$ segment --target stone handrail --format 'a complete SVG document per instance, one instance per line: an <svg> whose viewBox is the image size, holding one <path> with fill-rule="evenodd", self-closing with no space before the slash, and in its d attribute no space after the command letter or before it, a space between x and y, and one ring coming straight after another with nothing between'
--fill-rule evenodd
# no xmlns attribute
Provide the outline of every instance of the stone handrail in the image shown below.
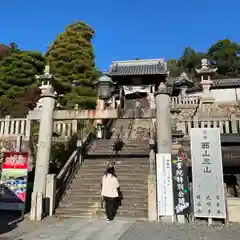
<svg viewBox="0 0 240 240"><path fill-rule="evenodd" d="M73 151L73 152L69 158L56 177L56 189L55 202L55 206L56 208L58 204L65 192L67 188L67 187L73 179L75 175L79 169L82 164L84 157L85 151L85 147L89 144L94 134L92 131L85 139L81 140L78 141L77 145L77 149Z"/></svg>
<svg viewBox="0 0 240 240"><path fill-rule="evenodd" d="M208 119L199 121L197 120L190 120L178 121L177 124L177 130L181 130L184 134L188 136L190 133L191 128L220 128L221 135L222 134L227 134L236 133L240 133L240 119L231 119L222 117L217 119L211 118L209 117Z"/></svg>
<svg viewBox="0 0 240 240"><path fill-rule="evenodd" d="M176 96L178 97L171 97L171 104L174 105L197 105L199 102L200 98L198 96L194 96L188 97Z"/></svg>
<svg viewBox="0 0 240 240"><path fill-rule="evenodd" d="M18 135L23 136L25 140L29 140L30 136L31 129L31 125L32 121L27 118L12 118L12 117L8 115L4 118L0 118L0 137L3 136L14 136ZM68 140L73 134L77 132L77 120L62 120L64 121L57 120L59 121L54 121L53 125L53 129L59 136L54 138L54 140Z"/></svg>
<svg viewBox="0 0 240 240"><path fill-rule="evenodd" d="M30 135L30 131L31 123L28 119L24 118L10 118L12 117L8 115L4 118L0 119L0 136L4 136L19 135L23 136L27 138L28 137L29 139Z"/></svg>
<svg viewBox="0 0 240 240"><path fill-rule="evenodd" d="M82 162L82 157L80 153L79 155L79 149L78 149L73 152L68 160L59 173L56 178L56 198L55 196L56 202L56 207L65 191L69 183L73 177L74 173L78 170Z"/></svg>

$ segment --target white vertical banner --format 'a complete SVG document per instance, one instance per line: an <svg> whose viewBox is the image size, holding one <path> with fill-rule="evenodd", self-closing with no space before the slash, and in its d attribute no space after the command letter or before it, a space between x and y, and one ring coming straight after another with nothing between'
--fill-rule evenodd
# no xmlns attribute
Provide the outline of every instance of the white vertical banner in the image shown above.
<svg viewBox="0 0 240 240"><path fill-rule="evenodd" d="M222 156L221 144L220 135L220 128L192 128L190 133L191 147L192 169L193 192L194 212L194 217L217 218L226 218L226 208L223 177Z"/></svg>
<svg viewBox="0 0 240 240"><path fill-rule="evenodd" d="M158 212L158 216L174 216L173 192L172 173L171 154L156 154L156 163L157 183L157 194Z"/></svg>

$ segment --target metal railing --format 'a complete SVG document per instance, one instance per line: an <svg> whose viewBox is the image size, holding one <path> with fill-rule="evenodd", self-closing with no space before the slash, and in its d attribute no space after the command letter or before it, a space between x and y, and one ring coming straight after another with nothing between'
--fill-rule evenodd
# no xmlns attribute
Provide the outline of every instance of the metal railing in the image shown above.
<svg viewBox="0 0 240 240"><path fill-rule="evenodd" d="M78 141L77 148L78 149L74 150L69 158L56 177L56 184L55 207L57 207L62 197L65 193L67 189L67 188L71 183L82 164L83 162L86 149L86 147L92 139L94 135L94 132L91 132L85 139L81 140Z"/></svg>

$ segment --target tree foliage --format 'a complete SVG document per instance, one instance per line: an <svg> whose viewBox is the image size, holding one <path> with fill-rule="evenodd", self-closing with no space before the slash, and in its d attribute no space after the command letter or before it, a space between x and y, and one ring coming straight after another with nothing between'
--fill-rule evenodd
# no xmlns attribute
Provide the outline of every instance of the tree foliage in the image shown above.
<svg viewBox="0 0 240 240"><path fill-rule="evenodd" d="M0 116L3 116L10 115L13 117L26 117L30 109L33 109L36 105L36 103L40 96L40 90L34 85L27 87L21 95L15 98L11 99L5 97L0 99Z"/></svg>
<svg viewBox="0 0 240 240"><path fill-rule="evenodd" d="M66 106L68 108L72 108L76 103L82 108L94 108L96 104L96 91L93 91L92 86L93 82L98 78L99 74L95 67L95 58L91 41L94 35L94 30L86 24L82 22L77 22L67 26L64 32L58 35L55 41L50 46L47 54L47 58L50 64L52 73L53 73L58 83L56 86L58 92L65 95L62 99L61 104Z"/></svg>
<svg viewBox="0 0 240 240"><path fill-rule="evenodd" d="M5 57L10 56L13 52L17 50L17 47L15 43L11 42L9 45L9 46L2 44L0 44L0 61L2 61Z"/></svg>
<svg viewBox="0 0 240 240"><path fill-rule="evenodd" d="M29 108L36 104L36 97L40 97L36 93L38 92L37 87L37 81L34 75L42 74L44 66L44 57L41 53L30 51L22 51L18 49L16 45L12 43L9 47L7 46L2 46L0 53L1 58L0 63L0 114L3 115L9 114L15 117L25 116ZM35 101L34 103L30 101Z"/></svg>
<svg viewBox="0 0 240 240"><path fill-rule="evenodd" d="M182 56L178 59L170 59L168 62L168 67L171 76L177 77L183 71L190 75L193 79L195 76L195 69L201 66L201 58L208 58L211 64L218 68L218 71L216 77L221 78L240 77L240 56L239 58L240 45L227 39L223 39L225 40L220 40L211 46L206 53L198 52L193 49L189 47L185 48Z"/></svg>

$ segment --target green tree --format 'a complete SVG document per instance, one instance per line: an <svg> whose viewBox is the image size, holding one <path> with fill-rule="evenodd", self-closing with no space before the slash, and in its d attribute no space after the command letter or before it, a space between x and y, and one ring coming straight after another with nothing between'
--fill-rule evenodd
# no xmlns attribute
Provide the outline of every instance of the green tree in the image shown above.
<svg viewBox="0 0 240 240"><path fill-rule="evenodd" d="M229 76L239 76L240 72L240 59L238 55L238 54L240 50L240 45L228 39L223 39L225 40L220 40L211 46L208 51L208 55L210 60L215 63L215 64L218 68L218 74L224 76L224 77Z"/></svg>
<svg viewBox="0 0 240 240"><path fill-rule="evenodd" d="M44 66L44 58L41 53L29 51L21 51L18 49L14 49L11 55L4 57L0 63L0 98L7 99L14 99L21 96L24 92L26 88L34 84L38 81L36 80L35 75L42 73Z"/></svg>
<svg viewBox="0 0 240 240"><path fill-rule="evenodd" d="M2 59L12 54L12 52L16 50L17 48L16 44L14 43L10 43L9 46L2 44L0 44L0 61L4 60Z"/></svg>
<svg viewBox="0 0 240 240"><path fill-rule="evenodd" d="M39 96L39 93L37 87L38 83L34 75L42 74L44 67L44 57L41 53L29 51L22 51L12 42L9 47L2 47L0 53L1 58L0 63L0 115L3 116L8 114L14 117L22 117L26 116L28 111L34 107Z"/></svg>
<svg viewBox="0 0 240 240"><path fill-rule="evenodd" d="M92 44L91 42L94 35L94 30L84 23L80 21L67 26L64 32L58 35L55 41L51 44L47 53L47 58L50 64L52 73L53 73L57 82L55 87L59 94L64 94L61 104L66 106L68 108L72 108L75 104L79 104L79 107L84 108L94 108L96 104L96 91L92 87L93 82L99 77L99 71L96 70L95 63L95 58Z"/></svg>
<svg viewBox="0 0 240 240"><path fill-rule="evenodd" d="M185 49L183 54L180 58L177 65L183 69L187 73L192 77L196 76L195 75L195 69L199 67L201 63L201 59L204 58L206 58L207 55L204 53L200 53L195 51L193 48L188 47L186 48Z"/></svg>
<svg viewBox="0 0 240 240"><path fill-rule="evenodd" d="M10 115L13 117L26 117L30 109L33 109L36 105L36 103L40 96L40 89L33 85L26 88L25 89L21 95L13 99L10 99L5 96L2 97L0 103L0 116L3 116Z"/></svg>
<svg viewBox="0 0 240 240"><path fill-rule="evenodd" d="M170 77L179 77L182 72L184 72L184 69L180 66L178 64L178 60L176 59L169 59L167 62L167 66L169 73Z"/></svg>

